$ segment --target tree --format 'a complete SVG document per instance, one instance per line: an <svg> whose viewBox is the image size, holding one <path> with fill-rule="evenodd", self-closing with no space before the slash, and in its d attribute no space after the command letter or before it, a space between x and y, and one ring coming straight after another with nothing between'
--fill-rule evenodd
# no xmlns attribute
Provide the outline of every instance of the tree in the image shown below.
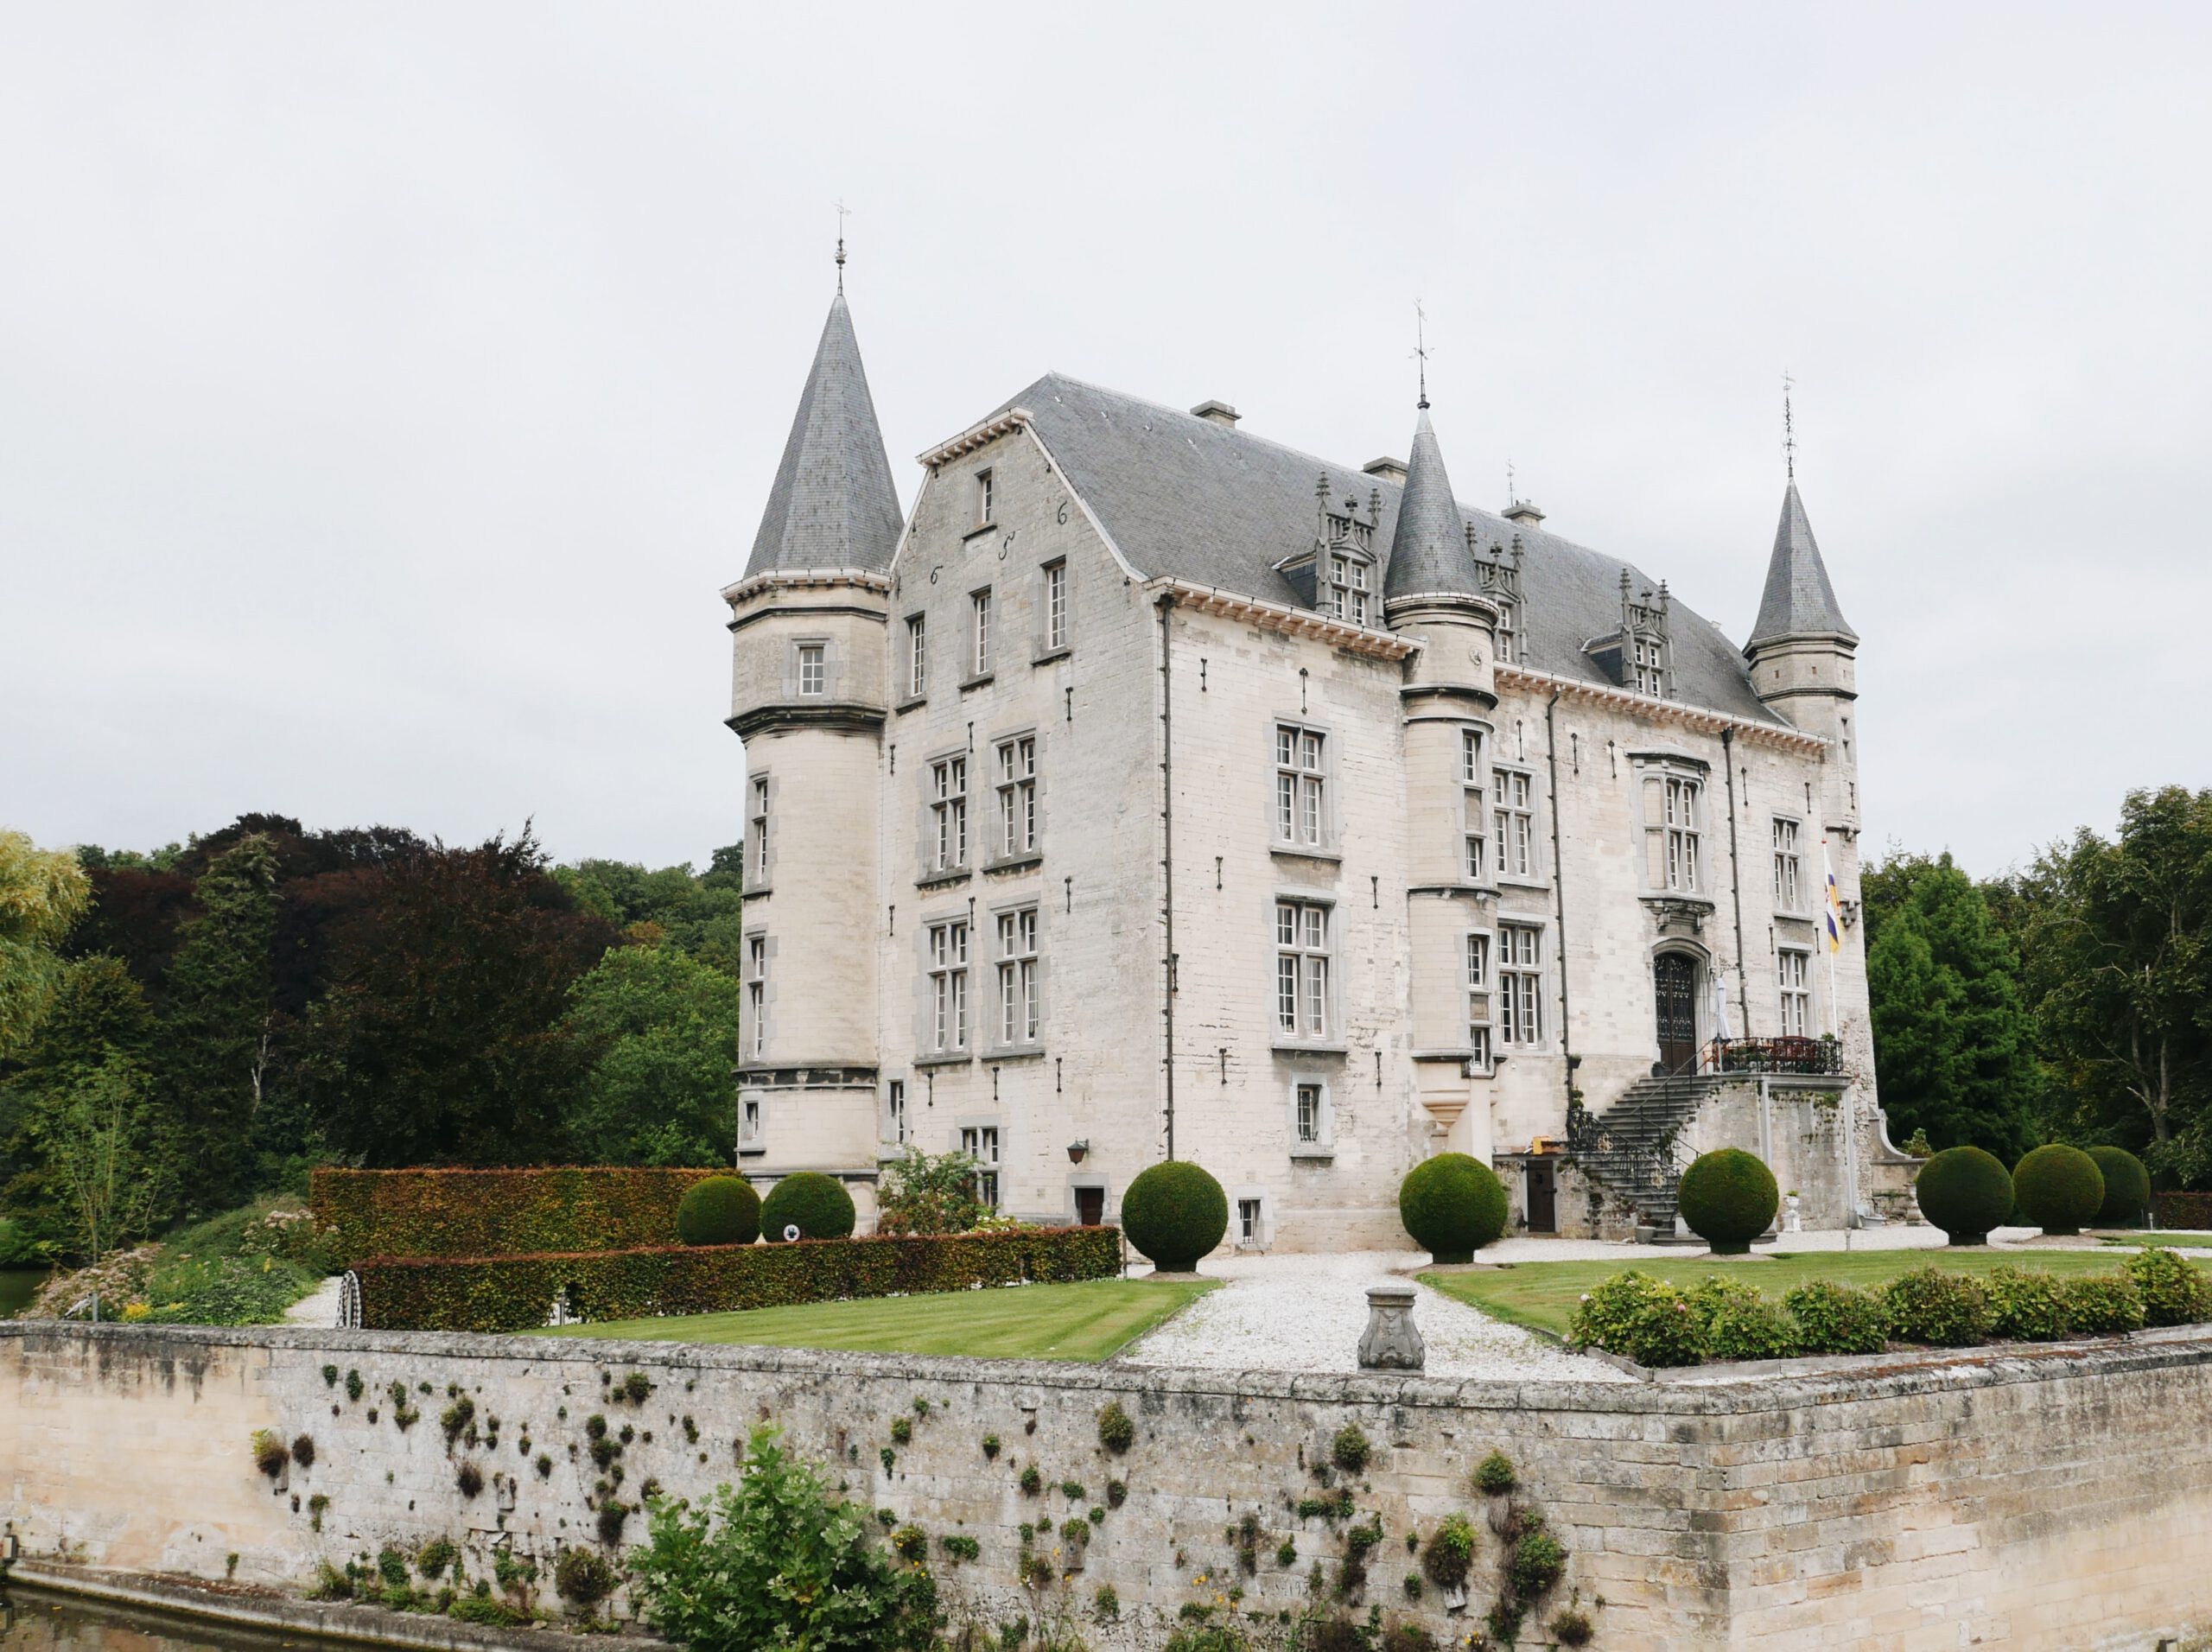
<svg viewBox="0 0 2212 1652"><path fill-rule="evenodd" d="M271 945L277 921L276 849L268 836L249 832L209 861L194 886L199 912L186 922L165 979L167 1001L154 1067L156 1092L181 1156L178 1171L188 1203L201 1210L215 1210L245 1195L253 1182L252 1139L269 1083L276 1025L271 997Z"/></svg>
<svg viewBox="0 0 2212 1652"><path fill-rule="evenodd" d="M613 949L570 988L564 1025L592 1061L568 1121L569 1141L580 1159L601 1164L721 1165L731 1163L735 1139L734 1071L739 1051L739 986L730 976L667 945Z"/></svg>
<svg viewBox="0 0 2212 1652"><path fill-rule="evenodd" d="M977 1193L978 1163L971 1154L955 1151L934 1156L910 1145L903 1160L886 1166L879 1192L879 1230L893 1234L936 1235L962 1233L972 1229L987 1211Z"/></svg>
<svg viewBox="0 0 2212 1652"><path fill-rule="evenodd" d="M1880 897L1882 916L1872 924L1867 966L1877 1071L1884 1106L1898 1129L1924 1129L1938 1147L1976 1144L2010 1161L2036 1134L2034 1120L2043 1082L2031 1055L2031 1021L2020 994L2018 954L1993 922L1981 892L1947 853L1936 860L1891 856L1870 880Z"/></svg>
<svg viewBox="0 0 2212 1652"><path fill-rule="evenodd" d="M543 1163L565 1155L564 1124L590 1055L561 1025L569 988L620 937L605 919L579 910L552 877L528 829L512 842L497 836L475 849L440 847L384 869L367 900L339 919L329 939L330 986L308 1013L297 1073L303 1100L330 1147L367 1165Z"/></svg>
<svg viewBox="0 0 2212 1652"><path fill-rule="evenodd" d="M101 1064L80 1077L60 1097L47 1130L47 1147L77 1252L94 1266L126 1238L143 1233L161 1204L162 1167L155 1161L145 1071L129 1057L112 1052Z"/></svg>
<svg viewBox="0 0 2212 1652"><path fill-rule="evenodd" d="M2087 829L2045 852L2023 882L2027 897L2024 936L2027 988L2060 1084L2079 1125L2143 1148L2151 1167L2196 1181L2212 1179L2212 792L2173 786L2128 794L2115 842Z"/></svg>
<svg viewBox="0 0 2212 1652"><path fill-rule="evenodd" d="M40 851L23 833L0 830L0 1060L23 1046L46 1008L62 970L56 948L86 906L90 886L75 855L67 851Z"/></svg>

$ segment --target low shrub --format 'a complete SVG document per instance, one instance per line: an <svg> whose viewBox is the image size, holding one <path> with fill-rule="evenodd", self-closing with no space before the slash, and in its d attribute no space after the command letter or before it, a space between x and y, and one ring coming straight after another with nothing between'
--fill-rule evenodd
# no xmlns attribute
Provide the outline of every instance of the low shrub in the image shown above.
<svg viewBox="0 0 2212 1652"><path fill-rule="evenodd" d="M866 1511L836 1498L813 1466L785 1452L774 1427L764 1426L752 1433L741 1483L719 1487L703 1507L663 1500L652 1509L650 1541L632 1559L633 1584L646 1621L671 1642L703 1652L734 1652L760 1647L865 1648L889 1652L928 1652L934 1641L938 1591L927 1570L898 1563L868 1541Z"/></svg>
<svg viewBox="0 0 2212 1652"><path fill-rule="evenodd" d="M1888 1323L1883 1302L1876 1294L1833 1280L1814 1280L1793 1288L1783 1298L1783 1306L1796 1327L1799 1348L1803 1354L1868 1354L1883 1352L1887 1344Z"/></svg>
<svg viewBox="0 0 2212 1652"><path fill-rule="evenodd" d="M751 1247L660 1247L640 1250L474 1258L381 1258L357 1263L366 1328L494 1332L533 1329L545 1324L553 1301L566 1293L573 1311L598 1320L731 1311L819 1301L912 1294L1024 1282L1055 1282L1116 1277L1121 1270L1120 1235L1114 1228L1097 1227L925 1237L873 1237Z"/></svg>
<svg viewBox="0 0 2212 1652"><path fill-rule="evenodd" d="M274 1480L283 1474L289 1459L289 1452L281 1437L272 1430L255 1431L251 1439L251 1447L256 1465L263 1474Z"/></svg>
<svg viewBox="0 0 2212 1652"><path fill-rule="evenodd" d="M2069 1330L2066 1297L2060 1280L2050 1273L2024 1271L2007 1266L1992 1270L1983 1280L1993 1311L1992 1334L2001 1338L2027 1341L2049 1341L2062 1338Z"/></svg>
<svg viewBox="0 0 2212 1652"><path fill-rule="evenodd" d="M1493 1450L1484 1458L1474 1471L1473 1482L1478 1490L1488 1496L1498 1496L1512 1491L1517 1484L1517 1477L1511 1460L1500 1452Z"/></svg>
<svg viewBox="0 0 2212 1652"><path fill-rule="evenodd" d="M2212 1321L2212 1276L2176 1251L2163 1248L2143 1248L2124 1263L2124 1271L2135 1286L2145 1307L2145 1324L2152 1326L2166 1326Z"/></svg>
<svg viewBox="0 0 2212 1652"><path fill-rule="evenodd" d="M1924 1219L1944 1231L1952 1245L1980 1245L1991 1229L2005 1223L2012 1210L2015 1196L2012 1178L1998 1159L1980 1147L1964 1145L1934 1153L1921 1167L1913 1185L1916 1200Z"/></svg>
<svg viewBox="0 0 2212 1652"><path fill-rule="evenodd" d="M2062 1281L2065 1316L2070 1330L2079 1334L2115 1334L2142 1329L2145 1319L2145 1304L2132 1279L2124 1273L2107 1275L2077 1275Z"/></svg>
<svg viewBox="0 0 2212 1652"><path fill-rule="evenodd" d="M1099 1413L1097 1418L1097 1435L1102 1446L1116 1456L1126 1453L1134 1443L1135 1433L1135 1424L1119 1401L1110 1401ZM995 1436L986 1443L986 1456L995 1454Z"/></svg>
<svg viewBox="0 0 2212 1652"><path fill-rule="evenodd" d="M2072 1235L2094 1218L2106 1197L2103 1179L2094 1160L2080 1149L2062 1144L2049 1144L2027 1153L2015 1168L2013 1178L2018 1208L2030 1223L2053 1235Z"/></svg>
<svg viewBox="0 0 2212 1652"><path fill-rule="evenodd" d="M783 1177L773 1186L760 1208L760 1229L772 1245L789 1242L796 1228L798 1239L843 1239L852 1234L857 1215L852 1199L840 1180L820 1172L801 1172Z"/></svg>
<svg viewBox="0 0 2212 1652"><path fill-rule="evenodd" d="M1881 1293L1891 1336L1897 1340L1937 1346L1967 1346L1988 1340L1993 1315L1988 1293L1973 1278L1929 1267L1899 1275L1886 1285Z"/></svg>
<svg viewBox="0 0 2212 1652"><path fill-rule="evenodd" d="M1779 1206L1779 1191L1770 1170L1758 1156L1740 1148L1726 1147L1700 1155L1681 1176L1677 1204L1684 1222L1709 1244L1715 1255L1747 1254L1751 1241L1766 1231Z"/></svg>
<svg viewBox="0 0 2212 1652"><path fill-rule="evenodd" d="M448 1616L458 1621L475 1625L496 1628L518 1627L529 1621L523 1614L503 1602L486 1597L469 1596L455 1600L448 1611Z"/></svg>
<svg viewBox="0 0 2212 1652"><path fill-rule="evenodd" d="M1440 1588L1464 1587L1469 1574L1475 1547L1475 1533L1465 1515L1454 1513L1445 1519L1423 1546L1421 1560L1422 1575Z"/></svg>
<svg viewBox="0 0 2212 1652"><path fill-rule="evenodd" d="M1367 1437L1357 1424L1346 1424L1333 1438L1331 1448L1331 1458L1336 1467L1348 1474L1357 1474L1363 1471L1369 1461L1371 1447Z"/></svg>
<svg viewBox="0 0 2212 1652"><path fill-rule="evenodd" d="M555 1587L561 1596L577 1606L587 1610L613 1592L618 1580L609 1562L593 1550L572 1547L562 1553L554 1570Z"/></svg>
<svg viewBox="0 0 2212 1652"><path fill-rule="evenodd" d="M1522 1602L1532 1600L1554 1586L1563 1574L1567 1557L1566 1547L1547 1530L1540 1529L1524 1531L1515 1544L1510 1566L1510 1580L1515 1596Z"/></svg>
<svg viewBox="0 0 2212 1652"><path fill-rule="evenodd" d="M759 1238L761 1223L761 1199L747 1181L739 1177L717 1174L695 1183L682 1196L676 1216L677 1236L686 1246L750 1245Z"/></svg>
<svg viewBox="0 0 2212 1652"><path fill-rule="evenodd" d="M1751 1360L1788 1358L1802 1350L1796 1325L1782 1307L1755 1294L1749 1301L1728 1301L1716 1308L1707 1324L1706 1338L1708 1357L1714 1360Z"/></svg>
<svg viewBox="0 0 2212 1652"><path fill-rule="evenodd" d="M2141 1226L2151 1193L2148 1172L2141 1160L2126 1150L2113 1146L2098 1146L2087 1150L2103 1178L2105 1198L2093 1218L2099 1227L2135 1227Z"/></svg>
<svg viewBox="0 0 2212 1652"><path fill-rule="evenodd" d="M1630 1268L1611 1277L1582 1297L1571 1327L1573 1342L1598 1348L1651 1368L1701 1363L1707 1357L1702 1324L1684 1296L1668 1281L1656 1280Z"/></svg>
<svg viewBox="0 0 2212 1652"><path fill-rule="evenodd" d="M1122 1198L1122 1217L1130 1243L1163 1273L1194 1272L1200 1259L1219 1244L1227 1229L1227 1198L1217 1179L1191 1161L1169 1160L1148 1167L1131 1180Z"/></svg>
<svg viewBox="0 0 2212 1652"><path fill-rule="evenodd" d="M1398 1198L1402 1222L1409 1236L1440 1264L1468 1263L1473 1253L1497 1238L1504 1230L1510 1203L1500 1179L1490 1166L1465 1153L1449 1153L1434 1155L1418 1165L1402 1180Z"/></svg>

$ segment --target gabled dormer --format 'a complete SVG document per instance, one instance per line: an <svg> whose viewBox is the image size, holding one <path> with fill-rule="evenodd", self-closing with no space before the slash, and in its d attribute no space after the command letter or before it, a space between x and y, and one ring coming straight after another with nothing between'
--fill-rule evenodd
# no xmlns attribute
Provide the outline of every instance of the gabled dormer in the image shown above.
<svg viewBox="0 0 2212 1652"><path fill-rule="evenodd" d="M1333 619L1365 628L1378 626L1382 588L1374 537L1381 509L1380 490L1371 487L1363 509L1356 494L1347 492L1338 502L1326 473L1317 478L1315 535L1310 548L1277 565L1305 605Z"/></svg>
<svg viewBox="0 0 2212 1652"><path fill-rule="evenodd" d="M1495 658L1501 665L1525 661L1525 609L1521 575L1525 553L1520 533L1513 533L1510 547L1494 541L1485 552L1480 545L1475 526L1471 521L1466 527L1467 543L1481 594L1497 608L1498 616L1495 635Z"/></svg>
<svg viewBox="0 0 2212 1652"><path fill-rule="evenodd" d="M1656 593L1649 587L1637 590L1630 570L1624 568L1620 572L1620 624L1617 630L1585 644L1586 652L1612 681L1623 687L1656 698L1673 698L1674 677L1669 620L1671 602L1665 581L1662 580Z"/></svg>

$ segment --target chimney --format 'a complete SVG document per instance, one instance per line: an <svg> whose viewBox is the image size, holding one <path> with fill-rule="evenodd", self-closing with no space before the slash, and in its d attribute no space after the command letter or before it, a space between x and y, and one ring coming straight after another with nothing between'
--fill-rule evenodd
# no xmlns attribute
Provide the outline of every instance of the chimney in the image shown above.
<svg viewBox="0 0 2212 1652"><path fill-rule="evenodd" d="M1390 480L1402 486L1405 483L1408 473L1407 463L1403 460L1385 456L1370 460L1363 467L1363 473L1371 476Z"/></svg>
<svg viewBox="0 0 2212 1652"><path fill-rule="evenodd" d="M1226 428L1234 428L1239 421L1239 416L1234 406L1217 399L1205 401L1189 410L1192 415Z"/></svg>
<svg viewBox="0 0 2212 1652"><path fill-rule="evenodd" d="M1544 518L1544 514L1533 502L1516 499L1510 503L1503 513L1505 519L1532 529L1537 527Z"/></svg>

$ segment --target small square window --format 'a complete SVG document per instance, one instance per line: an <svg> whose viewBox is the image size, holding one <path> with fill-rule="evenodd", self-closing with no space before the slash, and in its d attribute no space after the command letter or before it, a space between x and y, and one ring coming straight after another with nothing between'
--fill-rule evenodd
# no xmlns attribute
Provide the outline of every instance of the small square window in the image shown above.
<svg viewBox="0 0 2212 1652"><path fill-rule="evenodd" d="M1262 1236L1262 1201L1256 1198L1239 1198L1238 1205L1239 1242L1247 1244L1259 1244Z"/></svg>

